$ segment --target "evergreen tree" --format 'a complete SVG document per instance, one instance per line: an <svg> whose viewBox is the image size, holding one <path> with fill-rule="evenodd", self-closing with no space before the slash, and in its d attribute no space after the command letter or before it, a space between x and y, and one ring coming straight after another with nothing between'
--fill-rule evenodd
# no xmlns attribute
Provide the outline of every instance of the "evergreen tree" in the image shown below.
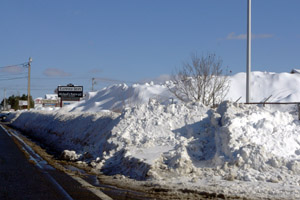
<svg viewBox="0 0 300 200"><path fill-rule="evenodd" d="M27 95L23 94L22 96L17 95L19 96L12 95L6 99L6 103L7 105L11 105L11 108L15 110L19 110L20 106L19 108L19 100L27 100ZM32 98L32 96L30 96L30 108L34 108L34 102ZM2 106L4 106L4 98L1 103Z"/></svg>

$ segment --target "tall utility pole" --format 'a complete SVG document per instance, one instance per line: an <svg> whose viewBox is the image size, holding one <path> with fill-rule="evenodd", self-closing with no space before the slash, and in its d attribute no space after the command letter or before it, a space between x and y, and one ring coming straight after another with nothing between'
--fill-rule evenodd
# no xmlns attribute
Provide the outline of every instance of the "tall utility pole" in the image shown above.
<svg viewBox="0 0 300 200"><path fill-rule="evenodd" d="M30 56L28 64L28 91L27 96L28 94L27 105L27 109L30 110L30 77L31 65L32 59Z"/></svg>
<svg viewBox="0 0 300 200"><path fill-rule="evenodd" d="M95 78L92 78L92 93L94 90Z"/></svg>
<svg viewBox="0 0 300 200"><path fill-rule="evenodd" d="M3 110L7 111L5 110L7 110L6 107L7 109L6 102L6 89L4 89L4 106Z"/></svg>
<svg viewBox="0 0 300 200"><path fill-rule="evenodd" d="M247 26L247 69L246 86L246 103L249 103L250 101L250 84L251 62L251 0L248 0L248 9Z"/></svg>

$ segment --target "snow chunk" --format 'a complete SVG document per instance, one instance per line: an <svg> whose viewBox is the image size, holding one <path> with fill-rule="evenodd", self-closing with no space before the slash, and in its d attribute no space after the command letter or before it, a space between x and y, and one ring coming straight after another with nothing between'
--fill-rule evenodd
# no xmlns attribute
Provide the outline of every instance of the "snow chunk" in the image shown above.
<svg viewBox="0 0 300 200"><path fill-rule="evenodd" d="M60 158L64 160L74 161L78 160L81 156L80 153L78 156L78 153L77 155L75 151L65 150L61 153L61 154Z"/></svg>

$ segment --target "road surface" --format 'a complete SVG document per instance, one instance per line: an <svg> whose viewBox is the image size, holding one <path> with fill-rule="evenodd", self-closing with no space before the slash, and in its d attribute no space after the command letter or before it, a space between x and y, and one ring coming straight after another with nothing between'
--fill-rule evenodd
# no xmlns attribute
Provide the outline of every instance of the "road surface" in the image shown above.
<svg viewBox="0 0 300 200"><path fill-rule="evenodd" d="M65 169L74 168L66 162L63 167L53 159L48 157L45 162L45 152L41 151L39 146L33 146L34 143L25 138L21 134L10 128L10 132L5 131L0 123L0 200L31 200L40 199L45 200L49 199L86 200L97 200L101 199L108 200L114 199L123 200L131 199L129 200L176 199L204 199L216 197L216 194L201 192L185 191L181 192L177 190L173 191L169 189L165 189L158 186L147 186L138 184L133 181L134 184L125 180L118 180L113 177L102 176L101 180L94 175L90 175L81 172L79 177ZM132 184L132 187L128 187L128 184ZM103 178L108 180L103 182ZM56 167L57 169L53 168L52 165ZM75 167L75 170L80 170Z"/></svg>
<svg viewBox="0 0 300 200"><path fill-rule="evenodd" d="M50 199L101 199L83 187L73 179L67 175L50 167L46 169L34 162L34 158L26 153L26 149L22 145L16 138L11 136L0 127L0 199L6 200L10 199L14 200L29 199L33 200L37 199L41 199L45 200Z"/></svg>

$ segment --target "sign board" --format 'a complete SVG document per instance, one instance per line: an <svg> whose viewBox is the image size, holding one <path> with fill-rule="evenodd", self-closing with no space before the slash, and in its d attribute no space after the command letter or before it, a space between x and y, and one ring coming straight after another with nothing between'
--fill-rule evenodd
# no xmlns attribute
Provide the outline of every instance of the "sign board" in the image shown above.
<svg viewBox="0 0 300 200"><path fill-rule="evenodd" d="M83 86L58 86L58 90L57 88L58 93L58 97L65 98L78 98L83 97Z"/></svg>
<svg viewBox="0 0 300 200"><path fill-rule="evenodd" d="M62 102L63 106L68 105L70 105L76 103L76 101L64 101Z"/></svg>
<svg viewBox="0 0 300 200"><path fill-rule="evenodd" d="M42 102L42 104L57 104L60 102L57 100L44 99L40 102Z"/></svg>
<svg viewBox="0 0 300 200"><path fill-rule="evenodd" d="M44 99L40 102L42 102L43 107L55 107L59 105L59 101L58 100Z"/></svg>
<svg viewBox="0 0 300 200"><path fill-rule="evenodd" d="M19 100L19 106L27 106L28 105L27 100Z"/></svg>
<svg viewBox="0 0 300 200"><path fill-rule="evenodd" d="M42 105L45 107L56 107L57 104L50 104L46 103Z"/></svg>

